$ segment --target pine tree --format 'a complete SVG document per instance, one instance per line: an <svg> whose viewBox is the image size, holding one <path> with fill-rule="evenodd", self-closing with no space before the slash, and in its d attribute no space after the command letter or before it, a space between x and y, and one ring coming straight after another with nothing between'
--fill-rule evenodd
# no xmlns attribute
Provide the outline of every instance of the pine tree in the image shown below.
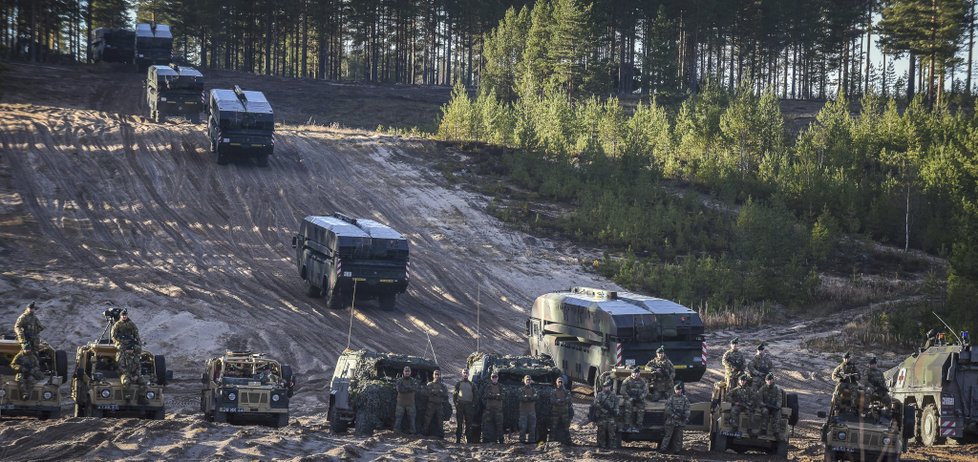
<svg viewBox="0 0 978 462"><path fill-rule="evenodd" d="M593 36L590 29L590 6L582 6L578 0L554 0L553 7L553 26L549 54L553 67L553 73L551 77L551 84L570 95L577 94L585 82L585 74L588 70L587 65L587 58L592 51L593 43Z"/></svg>
<svg viewBox="0 0 978 462"><path fill-rule="evenodd" d="M526 44L524 40L529 28L529 10L524 6L518 13L512 8L507 11L505 16L487 38L484 45L483 56L485 60L485 66L482 70L480 88L483 92L492 91L504 101L514 101L517 96L517 78L523 65L523 51Z"/></svg>

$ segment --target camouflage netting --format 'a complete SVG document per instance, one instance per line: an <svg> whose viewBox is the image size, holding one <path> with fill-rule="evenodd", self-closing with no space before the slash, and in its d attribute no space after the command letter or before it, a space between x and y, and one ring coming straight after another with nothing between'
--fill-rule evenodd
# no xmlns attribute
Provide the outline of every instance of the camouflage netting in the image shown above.
<svg viewBox="0 0 978 462"><path fill-rule="evenodd" d="M551 418L551 399L556 379L563 374L551 358L542 356L516 355L501 356L478 352L470 355L467 360L468 369L485 358L487 369L499 372L499 380L504 389L503 415L504 421L504 431L509 432L518 431L519 405L519 392L524 376L530 375L534 382L533 386L537 389L539 398L536 403L537 431L538 440L545 440L548 432ZM484 377L473 377L480 395L490 379L487 372ZM481 417L482 408L479 404L477 423Z"/></svg>
<svg viewBox="0 0 978 462"><path fill-rule="evenodd" d="M369 435L376 429L393 427L397 393L395 389L396 380L400 377L405 366L411 366L413 377L417 378L421 386L431 380L433 370L440 368L434 361L413 356L389 353L377 353L364 350L355 352L357 368L352 375L350 394L353 406L356 411L356 433ZM417 430L421 431L421 424L428 401L426 390L422 386L416 394ZM442 411L446 421L451 415L450 403L446 402L447 412Z"/></svg>

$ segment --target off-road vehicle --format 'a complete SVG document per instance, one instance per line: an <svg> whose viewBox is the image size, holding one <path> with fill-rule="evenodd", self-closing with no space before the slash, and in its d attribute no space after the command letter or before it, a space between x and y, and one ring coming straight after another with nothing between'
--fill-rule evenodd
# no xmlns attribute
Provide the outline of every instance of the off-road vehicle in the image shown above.
<svg viewBox="0 0 978 462"><path fill-rule="evenodd" d="M40 351L36 352L40 363L40 370L44 372L47 377L36 382L27 399L22 399L15 377L15 372L11 366L11 362L15 355L22 350L19 341L12 338L0 337L0 415L18 416L22 415L38 417L42 419L61 417L61 401L62 397L61 386L67 379L67 356L65 351L55 350L46 343L41 344Z"/></svg>
<svg viewBox="0 0 978 462"><path fill-rule="evenodd" d="M90 47L91 51L91 59L95 62L110 62L132 64L134 59L135 34L132 30L124 29L98 28L93 31Z"/></svg>
<svg viewBox="0 0 978 462"><path fill-rule="evenodd" d="M337 361L330 385L329 408L327 418L334 433L343 433L351 426L355 426L356 433L362 435L370 435L374 430L393 427L397 393L395 389L396 380L400 377L405 366L411 366L413 376L422 386L432 379L432 371L440 368L434 361L414 356L390 353L378 353L366 350L348 350L341 354ZM420 432L428 399L423 387L416 394L416 427ZM446 421L451 415L451 405L446 401L443 417Z"/></svg>
<svg viewBox="0 0 978 462"><path fill-rule="evenodd" d="M267 167L269 156L274 152L274 114L271 106L263 93L256 91L246 91L235 85L233 89L213 89L209 92L205 108L208 115L208 133L210 140L210 151L217 154L217 163L222 165L226 164L236 157L254 158L258 165Z"/></svg>
<svg viewBox="0 0 978 462"><path fill-rule="evenodd" d="M203 87L204 82L203 75L193 67L171 64L167 66L161 65L154 65L149 67L146 80L147 100L151 119L158 123L170 116L184 117L194 124L199 123L202 111Z"/></svg>
<svg viewBox="0 0 978 462"><path fill-rule="evenodd" d="M714 384L710 420L710 451L724 452L729 448L741 453L751 450L759 450L782 457L786 457L789 446L789 438L792 431L788 427L797 425L799 418L798 395L782 392L780 427L775 426L774 419L770 419L768 425L764 425L763 417L757 412L741 412L739 421L735 426L732 417L732 403L725 401L728 391L725 382L721 381Z"/></svg>
<svg viewBox="0 0 978 462"><path fill-rule="evenodd" d="M231 419L261 419L276 427L283 427L289 424L289 400L293 394L295 379L290 366L282 364L261 354L255 354L248 352L228 352L224 355L207 361L201 380L204 387L201 393L201 410L208 421L225 422Z"/></svg>
<svg viewBox="0 0 978 462"><path fill-rule="evenodd" d="M117 348L105 334L119 318L121 310L117 308L104 311L103 315L107 320L107 325L99 339L94 342L78 347L76 357L76 366L72 378L71 389L75 404L75 417L101 417L109 415L123 414L158 420L165 417L164 387L173 373L167 370L164 356L142 350L139 357L140 363L140 374L146 383L142 396L135 396L136 385L130 386L134 395L126 399L120 376L119 366L116 361Z"/></svg>
<svg viewBox="0 0 978 462"><path fill-rule="evenodd" d="M145 71L150 65L159 64L164 65L170 63L172 56L172 43L173 39L169 25L151 23L141 23L136 25L135 38L134 60L137 66L137 70L141 72Z"/></svg>
<svg viewBox="0 0 978 462"><path fill-rule="evenodd" d="M889 408L871 408L866 405L867 399L864 389L860 385L856 390L854 400L855 406L842 406L833 399L829 412L819 411L818 416L826 419L821 430L821 438L824 445L824 461L829 462L840 460L898 462L906 448L907 439L913 436L913 407L903 405L897 400L892 400Z"/></svg>

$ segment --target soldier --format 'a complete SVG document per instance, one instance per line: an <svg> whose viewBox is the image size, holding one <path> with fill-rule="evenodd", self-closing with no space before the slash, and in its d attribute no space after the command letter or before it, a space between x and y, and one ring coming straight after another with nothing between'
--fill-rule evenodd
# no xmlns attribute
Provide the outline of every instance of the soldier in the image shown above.
<svg viewBox="0 0 978 462"><path fill-rule="evenodd" d="M41 346L40 333L44 328L38 319L35 312L36 308L35 302L31 302L25 309L23 313L16 320L14 328L17 339L23 348L24 345L30 344L31 348L34 352L39 351Z"/></svg>
<svg viewBox="0 0 978 462"><path fill-rule="evenodd" d="M419 386L416 379L411 376L412 372L410 366L404 366L402 373L402 377L398 378L395 384L395 388L397 393L395 413L394 432L401 433L403 429L402 420L407 417L409 430L408 434L413 435L417 433L416 426L416 411L415 394Z"/></svg>
<svg viewBox="0 0 978 462"><path fill-rule="evenodd" d="M757 390L758 396L757 398L763 423L763 433L766 434L769 427L773 429L774 436L779 439L781 438L780 431L782 424L781 408L784 401L783 396L783 391L775 383L775 378L774 374L769 372L764 378L764 384Z"/></svg>
<svg viewBox="0 0 978 462"><path fill-rule="evenodd" d="M674 394L666 401L664 411L665 420L664 425L664 436L658 448L660 452L668 452L677 453L683 450L683 430L690 416L690 403L684 392L684 386L682 382L677 382L674 387Z"/></svg>
<svg viewBox="0 0 978 462"><path fill-rule="evenodd" d="M531 376L526 375L523 380L524 386L520 388L518 395L519 397L519 439L521 443L536 443L536 402L539 398L537 390L532 385L533 382Z"/></svg>
<svg viewBox="0 0 978 462"><path fill-rule="evenodd" d="M10 364L16 373L15 379L17 382L21 400L28 400L36 382L43 379L45 375L40 369L40 363L38 358L34 352L32 347L29 343L22 346L22 350L15 355Z"/></svg>
<svg viewBox="0 0 978 462"><path fill-rule="evenodd" d="M452 397L456 412L456 435L455 442L460 444L462 435L465 435L467 442L472 442L471 429L476 409L476 389L473 383L469 380L467 368L461 370L462 379L455 384Z"/></svg>
<svg viewBox="0 0 978 462"><path fill-rule="evenodd" d="M738 431L742 413L752 414L754 410L755 396L753 391L749 385L749 376L745 373L740 376L738 380L739 385L726 395L726 400L732 404L731 412L730 416L731 420L730 424L735 432Z"/></svg>
<svg viewBox="0 0 978 462"><path fill-rule="evenodd" d="M482 442L496 442L500 444L504 442L504 430L503 409L504 391L502 385L498 383L498 373L493 369L490 378L491 382L482 390L481 400L483 407L483 411L481 423L482 437Z"/></svg>
<svg viewBox="0 0 978 462"><path fill-rule="evenodd" d="M888 408L890 405L890 398L887 384L882 371L878 368L877 357L872 357L869 361L869 366L866 375L865 383L868 397L870 397L870 403L876 402L882 405L881 408Z"/></svg>
<svg viewBox="0 0 978 462"><path fill-rule="evenodd" d="M589 417L591 421L595 422L597 429L597 444L599 448L614 449L617 441L617 426L615 420L619 413L619 407L618 396L612 390L612 384L611 380L606 380L602 385L602 391L599 392L591 406L589 413Z"/></svg>
<svg viewBox="0 0 978 462"><path fill-rule="evenodd" d="M833 394L833 400L840 412L856 412L856 400L858 393L859 372L857 367L851 359L851 352L846 352L843 357L842 363L835 368L832 373L832 379L838 383Z"/></svg>
<svg viewBox="0 0 978 462"><path fill-rule="evenodd" d="M427 383L426 387L428 398L422 431L427 436L431 436L440 439L444 439L443 408L448 399L448 387L441 381L440 370L435 369L432 375L432 381Z"/></svg>
<svg viewBox="0 0 978 462"><path fill-rule="evenodd" d="M120 318L113 326L111 330L111 338L117 349L116 360L118 366L125 399L129 401L132 397L132 386L137 385L136 395L141 403L146 400L144 394L145 382L141 374L140 366L141 342L138 329L134 323L129 319L127 310L123 309L120 313Z"/></svg>
<svg viewBox="0 0 978 462"><path fill-rule="evenodd" d="M774 365L770 358L767 357L765 349L767 345L762 341L756 348L756 353L754 358L752 358L748 365L748 370L752 380L751 384L757 389L760 389L764 384L765 377L773 371Z"/></svg>
<svg viewBox="0 0 978 462"><path fill-rule="evenodd" d="M673 390L675 375L675 369L673 363L667 358L663 345L656 350L656 357L649 361L646 367L652 370L652 401L657 401L668 398L673 394Z"/></svg>
<svg viewBox="0 0 978 462"><path fill-rule="evenodd" d="M632 375L624 380L621 386L621 390L624 398L624 431L631 432L639 432L644 423L645 405L645 400L649 393L649 385L640 375L641 368L635 367L632 372Z"/></svg>
<svg viewBox="0 0 978 462"><path fill-rule="evenodd" d="M555 381L555 389L551 397L551 417L552 439L564 445L571 445L569 430L570 423L573 416L572 396L571 392L564 387L564 379L561 377Z"/></svg>
<svg viewBox="0 0 978 462"><path fill-rule="evenodd" d="M739 337L731 340L729 349L722 355L722 363L724 367L727 389L732 390L736 385L737 378L746 370L746 360L743 355L738 349Z"/></svg>
<svg viewBox="0 0 978 462"><path fill-rule="evenodd" d="M924 343L920 349L925 350L932 346L936 343L937 337L937 330L932 328L926 334L926 338Z"/></svg>

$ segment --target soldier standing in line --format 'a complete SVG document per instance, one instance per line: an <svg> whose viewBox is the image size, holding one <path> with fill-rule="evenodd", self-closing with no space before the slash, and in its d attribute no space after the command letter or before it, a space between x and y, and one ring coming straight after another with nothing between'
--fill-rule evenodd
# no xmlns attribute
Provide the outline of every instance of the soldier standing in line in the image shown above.
<svg viewBox="0 0 978 462"><path fill-rule="evenodd" d="M722 361L725 371L727 390L731 390L737 385L737 381L740 375L744 373L746 368L746 359L738 348L739 337L731 340L729 349L722 355Z"/></svg>
<svg viewBox="0 0 978 462"><path fill-rule="evenodd" d="M868 363L868 368L866 372L866 376L865 383L870 403L875 402L881 404L881 409L888 409L891 405L888 387L883 373L878 367L878 362L876 357L872 357Z"/></svg>
<svg viewBox="0 0 978 462"><path fill-rule="evenodd" d="M443 408L448 399L448 387L441 381L440 370L435 369L432 374L432 381L427 383L426 387L428 398L422 431L424 435L434 437L440 439L444 439Z"/></svg>
<svg viewBox="0 0 978 462"><path fill-rule="evenodd" d="M145 381L142 377L140 361L141 349L141 341L138 328L128 316L127 310L123 309L120 313L120 318L111 328L111 338L117 349L116 360L120 376L120 381L123 386L124 399L129 402L133 397L132 387L136 385L136 396L140 403L146 402L145 393Z"/></svg>
<svg viewBox="0 0 978 462"><path fill-rule="evenodd" d="M749 378L745 372L739 377L738 381L739 385L735 388L727 393L726 397L728 402L732 403L731 414L731 421L730 423L736 433L739 429L740 422L742 413L752 414L754 410L755 396L753 391L749 385Z"/></svg>
<svg viewBox="0 0 978 462"><path fill-rule="evenodd" d="M482 439L483 442L496 442L502 444L504 441L504 429L503 410L504 390L501 384L498 383L498 372L492 370L490 378L490 383L483 389L481 397L483 408L483 412L481 421Z"/></svg>
<svg viewBox="0 0 978 462"><path fill-rule="evenodd" d="M673 394L673 390L675 377L675 369L673 363L667 358L663 345L656 350L656 357L649 361L646 367L652 370L652 402L667 399Z"/></svg>
<svg viewBox="0 0 978 462"><path fill-rule="evenodd" d="M461 371L462 379L455 384L453 395L453 402L456 412L456 432L455 443L461 443L462 434L465 436L467 442L472 442L471 429L475 413L476 401L476 389L473 383L469 380L468 373L468 369L464 368Z"/></svg>
<svg viewBox="0 0 978 462"><path fill-rule="evenodd" d="M649 385L640 375L641 368L635 367L632 372L632 375L624 380L621 386L624 396L624 431L631 432L639 432L644 423L645 405L645 400L649 393Z"/></svg>
<svg viewBox="0 0 978 462"><path fill-rule="evenodd" d="M404 366L401 377L396 380L395 387L397 394L395 413L394 431L399 434L403 431L402 420L407 417L409 430L408 434L413 435L417 433L416 426L416 411L415 394L419 386L416 379L412 377L412 369L408 366Z"/></svg>
<svg viewBox="0 0 978 462"><path fill-rule="evenodd" d="M20 352L15 355L10 364L11 368L16 372L15 379L17 382L21 400L28 400L33 389L37 381L44 379L45 376L40 369L40 362L33 350L31 344L24 344Z"/></svg>
<svg viewBox="0 0 978 462"><path fill-rule="evenodd" d="M539 398L537 390L532 385L532 377L526 374L523 380L524 386L520 388L518 395L519 397L519 439L521 443L536 443L536 402Z"/></svg>
<svg viewBox="0 0 978 462"><path fill-rule="evenodd" d="M856 412L857 408L855 400L857 396L857 386L860 374L856 365L851 359L851 352L846 352L843 356L842 362L832 372L832 378L837 384L833 394L833 401L837 406L840 411Z"/></svg>
<svg viewBox="0 0 978 462"><path fill-rule="evenodd" d="M617 426L615 420L619 413L619 408L618 395L612 391L612 384L611 380L606 380L602 385L602 391L598 393L589 411L589 419L595 423L597 428L597 444L599 448L612 449L616 446L617 440Z"/></svg>
<svg viewBox="0 0 978 462"><path fill-rule="evenodd" d="M690 416L690 403L684 392L684 386L682 382L678 382L674 387L674 394L666 401L664 411L665 417L664 436L658 448L660 452L680 453L683 448L683 432Z"/></svg>
<svg viewBox="0 0 978 462"><path fill-rule="evenodd" d="M564 445L571 445L569 430L570 423L573 416L572 396L571 392L564 387L564 381L562 377L556 380L555 385L555 389L551 397L551 417L552 439Z"/></svg>
<svg viewBox="0 0 978 462"><path fill-rule="evenodd" d="M765 377L773 371L774 365L770 358L765 353L766 344L762 341L756 348L756 354L751 360L748 365L748 369L751 379L751 385L756 389L761 388L764 384Z"/></svg>
<svg viewBox="0 0 978 462"><path fill-rule="evenodd" d="M31 302L25 309L23 313L17 318L14 328L17 339L22 346L29 344L34 352L39 351L41 344L40 333L44 328L38 319L35 312L37 307L35 302Z"/></svg>
<svg viewBox="0 0 978 462"><path fill-rule="evenodd" d="M774 437L781 439L780 430L782 427L782 419L781 410L784 397L782 389L775 384L775 378L774 374L769 372L764 378L764 385L757 390L758 396L758 402L763 421L763 431L766 435L768 428L772 428Z"/></svg>

